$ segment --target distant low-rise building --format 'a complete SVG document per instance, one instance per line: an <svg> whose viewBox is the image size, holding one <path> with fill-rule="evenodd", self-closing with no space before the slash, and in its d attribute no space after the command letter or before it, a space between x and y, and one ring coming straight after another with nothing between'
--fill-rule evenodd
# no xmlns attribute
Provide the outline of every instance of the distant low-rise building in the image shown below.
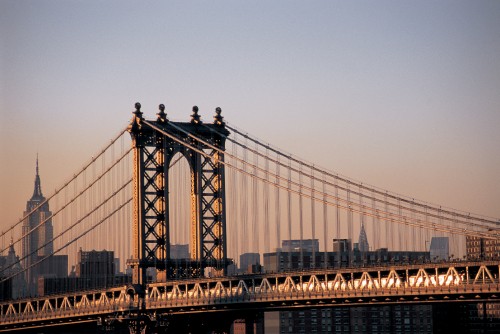
<svg viewBox="0 0 500 334"><path fill-rule="evenodd" d="M114 256L114 252L105 250L101 251L91 250L93 251L85 251L81 249L78 252L78 262L73 269L69 277L62 277L45 275L39 277L37 284L38 288L38 295L48 295L56 293L63 293L73 291L80 291L92 289L97 289L126 284L131 281L131 277L125 274L117 273L116 266L117 260Z"/></svg>
<svg viewBox="0 0 500 334"><path fill-rule="evenodd" d="M250 273L255 272L255 268L259 266L260 266L260 254L258 253L245 253L240 255L240 265L239 272L242 273Z"/></svg>
<svg viewBox="0 0 500 334"><path fill-rule="evenodd" d="M393 264L410 264L430 262L430 253L423 251L390 251L386 248L381 248L374 251L362 252L357 248L351 250L345 246L349 245L352 243L343 241L337 245L340 251L332 252L289 252L279 251L271 253L263 253L264 263L264 270L269 273L282 271L291 269L330 268L341 268L356 265L369 265L371 266L390 263Z"/></svg>
<svg viewBox="0 0 500 334"><path fill-rule="evenodd" d="M500 238L494 239L488 239L476 237L466 236L466 250L467 258L471 260L483 260L500 259Z"/></svg>
<svg viewBox="0 0 500 334"><path fill-rule="evenodd" d="M432 237L430 245L430 249L429 249L431 261L445 261L449 259L449 238L447 237Z"/></svg>
<svg viewBox="0 0 500 334"><path fill-rule="evenodd" d="M298 239L294 239L292 240L282 240L282 251L287 252L300 252L301 250L305 252L319 252L319 240L317 239L304 239L302 240Z"/></svg>
<svg viewBox="0 0 500 334"><path fill-rule="evenodd" d="M108 286L114 285L115 269L114 252L105 250L101 251L91 250L93 251L83 251L81 248L78 253L78 262L76 266L76 277L87 281L88 288L98 288Z"/></svg>

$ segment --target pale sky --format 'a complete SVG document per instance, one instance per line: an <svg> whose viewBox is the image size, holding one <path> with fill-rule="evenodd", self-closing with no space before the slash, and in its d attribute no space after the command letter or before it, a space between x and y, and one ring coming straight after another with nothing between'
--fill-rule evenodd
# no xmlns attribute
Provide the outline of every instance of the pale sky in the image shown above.
<svg viewBox="0 0 500 334"><path fill-rule="evenodd" d="M159 103L165 103L169 119L188 121L192 105L199 105L202 118L210 122L215 108L220 106L227 121L272 144L316 164L363 182L418 199L500 219L500 1L147 1L45 1L1 0L0 10L0 231L18 221L33 190L36 156L38 151L43 193L48 196L116 135L129 122L135 101L141 101L146 118L154 118Z"/></svg>

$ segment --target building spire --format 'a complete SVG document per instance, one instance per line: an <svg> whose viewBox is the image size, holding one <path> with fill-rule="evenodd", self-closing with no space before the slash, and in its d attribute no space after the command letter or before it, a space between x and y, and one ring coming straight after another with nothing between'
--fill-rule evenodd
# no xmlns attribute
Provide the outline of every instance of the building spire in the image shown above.
<svg viewBox="0 0 500 334"><path fill-rule="evenodd" d="M39 169L38 154L37 152L36 165L36 172L34 188L34 192L32 198L32 200L41 199L43 199L43 195L42 195L40 178L39 173Z"/></svg>
<svg viewBox="0 0 500 334"><path fill-rule="evenodd" d="M361 228L358 242L358 246L360 251L363 252L368 252L369 250L369 245L368 240L365 229L364 224L364 222L361 223Z"/></svg>

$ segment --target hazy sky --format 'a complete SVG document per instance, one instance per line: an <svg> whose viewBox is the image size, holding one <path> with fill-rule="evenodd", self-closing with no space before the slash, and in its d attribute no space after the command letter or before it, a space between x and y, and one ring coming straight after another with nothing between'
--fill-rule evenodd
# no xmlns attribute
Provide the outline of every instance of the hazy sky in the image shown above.
<svg viewBox="0 0 500 334"><path fill-rule="evenodd" d="M188 121L192 105L198 105L203 119L211 121L215 107L220 106L227 121L289 152L354 179L419 199L454 208L500 218L500 1L147 1L44 1L0 0L0 231L11 225L21 216L33 189L36 153L39 153L43 192L47 196L97 152L129 122L135 101L141 101L146 118L154 118L159 103L165 103L170 119Z"/></svg>

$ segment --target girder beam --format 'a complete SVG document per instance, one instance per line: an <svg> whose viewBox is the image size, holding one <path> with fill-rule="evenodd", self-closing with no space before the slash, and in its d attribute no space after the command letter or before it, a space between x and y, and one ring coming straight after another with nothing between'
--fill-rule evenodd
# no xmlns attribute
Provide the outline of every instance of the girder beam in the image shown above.
<svg viewBox="0 0 500 334"><path fill-rule="evenodd" d="M99 291L86 292L18 301L0 304L0 331L4 331L43 324L69 323L81 319L100 319L127 314L149 315L198 313L210 311L222 312L245 309L275 310L301 307L334 306L345 306L453 302L463 303L490 302L500 302L499 262L484 262L416 265L410 266L359 268L349 268L338 270L303 271L268 275L264 274L241 277L229 277L213 279L196 279L149 284L143 291L136 286L127 286Z"/></svg>

